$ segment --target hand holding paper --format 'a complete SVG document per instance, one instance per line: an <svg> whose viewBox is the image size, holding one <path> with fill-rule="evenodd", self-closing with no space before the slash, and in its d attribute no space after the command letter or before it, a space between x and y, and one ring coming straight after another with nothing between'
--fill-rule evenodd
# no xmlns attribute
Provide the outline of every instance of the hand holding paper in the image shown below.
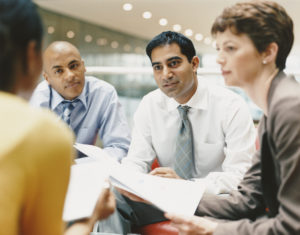
<svg viewBox="0 0 300 235"><path fill-rule="evenodd" d="M91 216L103 186L105 178L109 177L111 184L116 187L131 194L126 194L136 197L137 200L148 201L162 210L167 212L190 216L193 215L205 190L205 185L201 183L178 179L160 177L138 172L133 172L120 164L101 149L95 146L89 145L78 144L74 145L77 149L93 159L92 161L72 166L70 183L65 205L64 216L64 220L67 221Z"/></svg>
<svg viewBox="0 0 300 235"><path fill-rule="evenodd" d="M94 224L97 220L101 220L106 218L111 214L112 214L115 209L116 205L116 203L114 195L111 191L110 189L110 185L108 181L105 181L103 185L103 188L94 210L92 218L93 216L94 220Z"/></svg>

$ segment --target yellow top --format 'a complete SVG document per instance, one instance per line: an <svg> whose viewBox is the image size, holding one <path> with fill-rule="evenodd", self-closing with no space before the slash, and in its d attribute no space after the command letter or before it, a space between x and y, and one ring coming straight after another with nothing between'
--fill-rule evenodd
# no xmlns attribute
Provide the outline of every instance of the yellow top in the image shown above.
<svg viewBox="0 0 300 235"><path fill-rule="evenodd" d="M62 211L69 178L71 162L73 157L72 143L73 139L72 133L68 130L67 126L57 119L55 115L45 110L39 110L32 108L23 100L7 93L0 92L0 193L0 235L59 235L63 234Z"/></svg>

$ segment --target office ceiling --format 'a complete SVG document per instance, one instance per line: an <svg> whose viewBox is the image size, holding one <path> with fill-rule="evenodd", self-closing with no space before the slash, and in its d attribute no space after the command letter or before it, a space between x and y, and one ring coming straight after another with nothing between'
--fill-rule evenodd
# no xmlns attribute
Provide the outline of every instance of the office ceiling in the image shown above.
<svg viewBox="0 0 300 235"><path fill-rule="evenodd" d="M194 32L191 38L194 42L197 50L203 52L215 52L211 43L206 45L204 42L208 43L210 39L204 39L210 36L210 28L216 16L220 14L223 8L236 2L235 0L34 0L40 7L77 18L86 21L143 38L149 39L161 32L167 30L173 30L173 24L180 24L182 28L180 32L184 33L186 29L190 29ZM295 36L296 40L294 46L293 53L300 53L300 0L276 0L283 5L294 20L295 28ZM132 3L132 11L124 11L122 6L126 3ZM152 14L152 18L148 19L143 19L142 13L149 10ZM162 26L158 23L161 18L167 19L168 23L166 26ZM202 34L203 38L200 42L195 39L195 34Z"/></svg>

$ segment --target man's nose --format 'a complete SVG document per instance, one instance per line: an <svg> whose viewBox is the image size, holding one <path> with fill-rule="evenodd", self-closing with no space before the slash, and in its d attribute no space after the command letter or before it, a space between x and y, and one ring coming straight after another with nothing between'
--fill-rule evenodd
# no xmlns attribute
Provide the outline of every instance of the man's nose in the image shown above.
<svg viewBox="0 0 300 235"><path fill-rule="evenodd" d="M171 69L166 66L165 68L164 66L163 73L162 75L164 76L161 78L165 79L168 79L172 77L173 75Z"/></svg>
<svg viewBox="0 0 300 235"><path fill-rule="evenodd" d="M73 80L75 76L73 71L69 69L66 69L65 79L68 81L72 81Z"/></svg>

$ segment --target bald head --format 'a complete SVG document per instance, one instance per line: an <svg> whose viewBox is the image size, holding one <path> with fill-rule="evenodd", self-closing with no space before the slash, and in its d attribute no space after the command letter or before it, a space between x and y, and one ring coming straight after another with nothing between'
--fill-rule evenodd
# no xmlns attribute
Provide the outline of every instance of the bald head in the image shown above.
<svg viewBox="0 0 300 235"><path fill-rule="evenodd" d="M56 90L60 95L66 99L71 100L75 98L80 95L84 86L84 80L85 67L78 50L75 46L68 42L62 41L56 41L49 45L45 51L43 56L44 58L44 77L52 88Z"/></svg>
<svg viewBox="0 0 300 235"><path fill-rule="evenodd" d="M46 72L50 72L48 71L49 67L49 63L54 60L58 57L64 55L71 54L80 60L81 60L81 58L79 50L72 44L68 42L64 41L55 41L48 46L44 52L43 56L44 66L44 71Z"/></svg>

